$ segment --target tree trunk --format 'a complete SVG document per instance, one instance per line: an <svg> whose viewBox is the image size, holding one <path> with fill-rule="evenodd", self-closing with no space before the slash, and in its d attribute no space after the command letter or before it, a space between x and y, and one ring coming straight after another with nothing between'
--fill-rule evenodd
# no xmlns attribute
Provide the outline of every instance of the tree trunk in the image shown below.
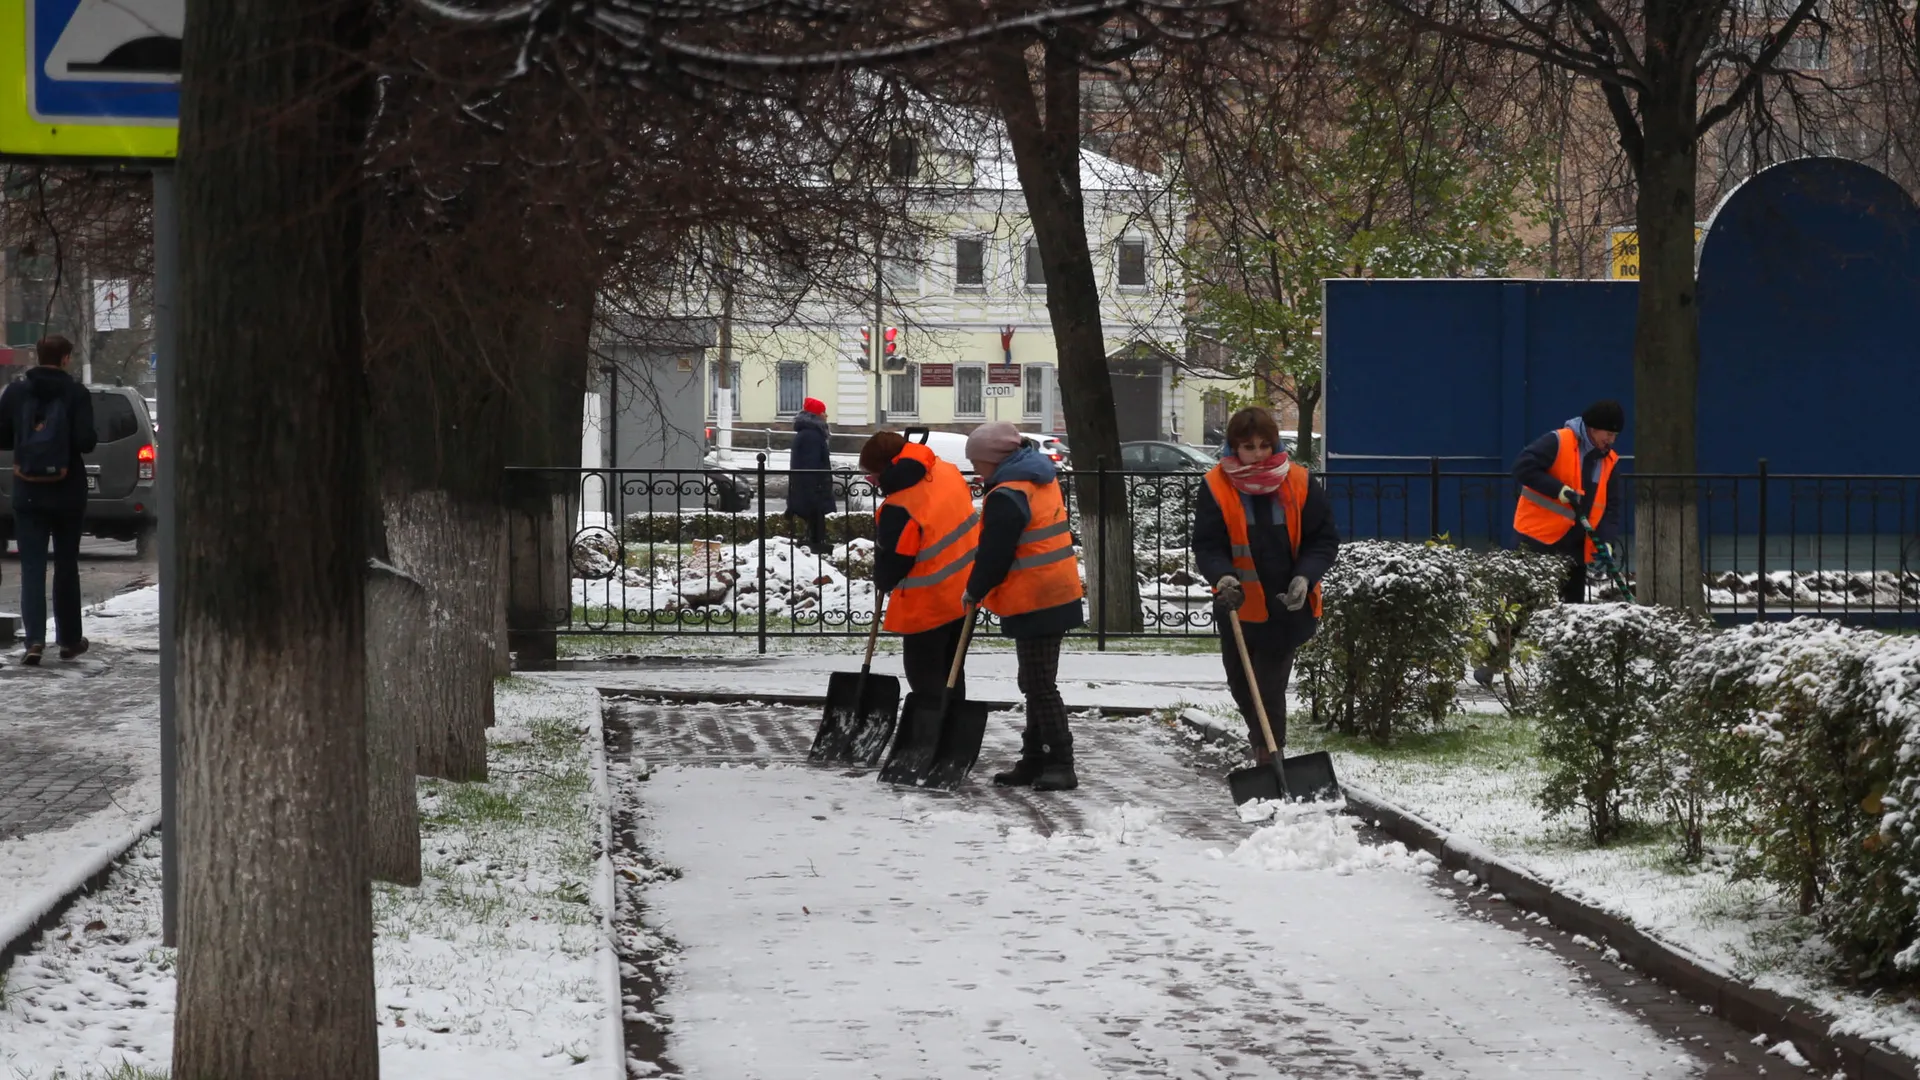
<svg viewBox="0 0 1920 1080"><path fill-rule="evenodd" d="M367 639L367 716L370 800L370 851L373 879L413 887L421 882L420 838L415 777L417 766L416 731L428 726L432 703L426 676L431 669L427 654L430 637L430 607L424 586L390 564L371 562L365 587Z"/></svg>
<svg viewBox="0 0 1920 1080"><path fill-rule="evenodd" d="M420 676L427 684L431 702L427 724L416 732L419 774L465 782L487 778L486 731L494 722L493 668L494 646L489 638L497 616L496 573L502 539L496 507L462 505L443 492L427 491L387 500L385 512L394 565L425 586L430 612L427 647Z"/></svg>
<svg viewBox="0 0 1920 1080"><path fill-rule="evenodd" d="M1638 191L1637 224L1641 263L1634 359L1634 475L1691 474L1696 470L1696 404L1699 344L1695 270L1696 157L1696 88L1690 74L1673 76L1676 86L1665 95L1647 93L1642 96L1643 149ZM1634 563L1639 601L1688 610L1704 610L1696 489L1693 480L1657 479L1635 481Z"/></svg>
<svg viewBox="0 0 1920 1080"><path fill-rule="evenodd" d="M493 651L493 671L496 678L509 676L512 671L511 653L508 642L508 612L510 587L509 550L507 539L507 514L503 511L500 515L500 541L494 578L496 591L495 616L492 641Z"/></svg>
<svg viewBox="0 0 1920 1080"><path fill-rule="evenodd" d="M1110 632L1138 632L1142 621L1129 506L1122 479L1115 400L1109 371L1099 288L1089 247L1080 173L1079 69L1071 43L1046 54L1044 103L1037 102L1024 55L1016 45L998 46L987 53L987 77L1006 128L1046 276L1048 313L1055 338L1060 389L1076 466L1074 486L1081 517L1090 609ZM1094 480L1101 460L1114 472L1103 487ZM1081 31L1063 27L1061 34L1076 35Z"/></svg>
<svg viewBox="0 0 1920 1080"><path fill-rule="evenodd" d="M1322 467L1323 463L1315 450L1313 439L1315 431L1315 415L1322 392L1320 385L1316 383L1310 390L1296 388L1296 406L1298 410L1297 435L1291 456L1312 467Z"/></svg>
<svg viewBox="0 0 1920 1080"><path fill-rule="evenodd" d="M178 469L180 950L171 1075L196 1080L370 1080L378 1075L368 854L364 609L364 373L359 282L361 139L369 96L358 62L368 33L368 4L354 0L199 0L185 38L178 174L180 217L179 404L166 422Z"/></svg>

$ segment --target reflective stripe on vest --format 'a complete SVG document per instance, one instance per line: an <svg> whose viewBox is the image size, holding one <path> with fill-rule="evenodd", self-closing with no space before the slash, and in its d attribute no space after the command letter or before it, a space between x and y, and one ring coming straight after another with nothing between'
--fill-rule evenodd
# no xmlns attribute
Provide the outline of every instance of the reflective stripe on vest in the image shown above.
<svg viewBox="0 0 1920 1080"><path fill-rule="evenodd" d="M971 490L957 467L936 457L921 444L909 444L896 459L918 460L927 470L927 477L911 487L887 496L884 504L906 509L911 521L902 534L896 554L914 556L914 567L889 597L883 625L890 633L913 634L935 629L961 618L964 610L961 600L978 544L980 513L973 507Z"/></svg>
<svg viewBox="0 0 1920 1080"><path fill-rule="evenodd" d="M1025 494L1031 519L1020 535L1007 577L982 600L985 607L1003 618L1042 610L1082 599L1083 592L1062 490L1057 482L1008 481L995 487Z"/></svg>
<svg viewBox="0 0 1920 1080"><path fill-rule="evenodd" d="M1208 487L1220 509L1228 531L1233 564L1243 586L1243 602L1239 610L1241 622L1265 622L1268 616L1267 595L1254 563L1245 503L1226 475L1223 465L1217 465L1205 475ZM1297 561L1300 547L1303 510L1309 488L1308 469L1296 462L1290 468L1276 498L1281 508L1292 554ZM1321 617L1323 610L1321 586L1316 582L1310 590L1308 605L1315 619Z"/></svg>
<svg viewBox="0 0 1920 1080"><path fill-rule="evenodd" d="M1548 546L1558 543L1578 524L1578 512L1555 498L1522 484L1512 525L1517 533ZM1578 437L1569 427L1558 430L1559 447L1549 473L1558 484L1576 490L1582 502L1587 491ZM1618 460L1617 452L1609 450L1603 459L1589 519L1590 523L1597 529L1604 516L1610 479ZM1591 560L1596 550L1590 537L1583 542L1586 560Z"/></svg>

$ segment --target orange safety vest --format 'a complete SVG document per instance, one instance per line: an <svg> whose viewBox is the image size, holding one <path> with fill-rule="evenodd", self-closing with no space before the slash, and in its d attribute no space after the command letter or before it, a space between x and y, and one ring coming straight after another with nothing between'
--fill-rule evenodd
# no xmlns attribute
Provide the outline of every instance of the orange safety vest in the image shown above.
<svg viewBox="0 0 1920 1080"><path fill-rule="evenodd" d="M1556 544L1578 523L1578 512L1552 496L1522 484L1513 523L1517 533L1549 546ZM1559 449L1549 474L1562 485L1575 490L1583 499L1586 492L1578 437L1569 427L1558 430ZM1604 515L1609 482L1619 455L1610 449L1603 459L1599 481L1588 522L1597 529ZM1584 540L1584 557L1589 561L1596 555L1593 540L1589 537Z"/></svg>
<svg viewBox="0 0 1920 1080"><path fill-rule="evenodd" d="M982 600L987 609L1003 618L1035 612L1079 600L1084 594L1074 553L1071 528L1061 487L1057 482L1008 481L995 487L1025 493L1031 517L1015 548L1013 564L1005 579Z"/></svg>
<svg viewBox="0 0 1920 1080"><path fill-rule="evenodd" d="M887 632L913 634L932 630L961 618L964 613L962 598L978 545L980 514L973 505L970 487L955 465L940 459L924 444L909 443L894 460L907 458L921 462L928 471L923 481L887 496L882 506L897 506L907 511L911 520L899 539L896 553L915 557L914 567L890 596L883 623Z"/></svg>
<svg viewBox="0 0 1920 1080"><path fill-rule="evenodd" d="M1253 560L1246 509L1241 495L1232 485L1222 465L1216 465L1206 476L1210 492L1221 510L1230 538L1232 560L1243 587L1244 600L1239 610L1240 621L1258 623L1268 619L1267 590L1262 586ZM1300 548L1302 515L1309 488L1308 470L1296 462L1289 469L1278 494L1293 557L1297 559ZM1321 617L1323 610L1321 586L1316 582L1310 590L1308 605L1314 617Z"/></svg>

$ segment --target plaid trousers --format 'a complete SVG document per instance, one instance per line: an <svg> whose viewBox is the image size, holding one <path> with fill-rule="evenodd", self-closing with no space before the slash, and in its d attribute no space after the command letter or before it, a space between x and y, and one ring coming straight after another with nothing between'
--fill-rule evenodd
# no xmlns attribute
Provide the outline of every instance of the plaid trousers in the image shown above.
<svg viewBox="0 0 1920 1080"><path fill-rule="evenodd" d="M1026 700L1026 726L1023 743L1029 751L1043 750L1063 754L1071 754L1072 740L1067 711L1057 684L1059 662L1063 638L1056 636L1015 639L1018 664L1018 685Z"/></svg>

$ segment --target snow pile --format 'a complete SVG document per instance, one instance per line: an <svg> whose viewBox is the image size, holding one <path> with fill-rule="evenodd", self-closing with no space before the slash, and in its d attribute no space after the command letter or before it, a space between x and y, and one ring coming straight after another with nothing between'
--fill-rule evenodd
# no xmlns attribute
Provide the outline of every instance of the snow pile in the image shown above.
<svg viewBox="0 0 1920 1080"><path fill-rule="evenodd" d="M123 593L87 609L83 615L84 631L93 642L120 644L138 648L157 648L159 629L159 589L157 585Z"/></svg>
<svg viewBox="0 0 1920 1080"><path fill-rule="evenodd" d="M1920 599L1920 574L1912 571L1852 571L1840 570L1802 571L1783 570L1768 573L1765 592L1769 605L1848 608L1913 608ZM1754 606L1760 577L1754 572L1726 572L1711 574L1706 587L1708 603L1713 606Z"/></svg>
<svg viewBox="0 0 1920 1080"><path fill-rule="evenodd" d="M1359 838L1360 821L1349 816L1330 813L1315 806L1286 808L1301 812L1276 814L1276 820L1244 840L1226 860L1235 864L1268 871L1329 871L1342 875L1371 870L1389 870L1418 873L1431 873L1439 864L1427 851L1411 852L1397 841L1374 847Z"/></svg>
<svg viewBox="0 0 1920 1080"><path fill-rule="evenodd" d="M639 621L669 613L675 620L727 622L738 616L758 615L764 603L768 615L790 617L800 622L866 623L874 608L873 587L865 576L851 578L842 567L871 568L872 541L856 539L823 557L783 536L765 540L732 545L721 541L694 541L686 553L674 548L659 551L671 556L647 568L615 566L611 556L598 548L575 552L575 574L571 589L574 606L624 613ZM766 568L763 594L759 567L764 545Z"/></svg>

